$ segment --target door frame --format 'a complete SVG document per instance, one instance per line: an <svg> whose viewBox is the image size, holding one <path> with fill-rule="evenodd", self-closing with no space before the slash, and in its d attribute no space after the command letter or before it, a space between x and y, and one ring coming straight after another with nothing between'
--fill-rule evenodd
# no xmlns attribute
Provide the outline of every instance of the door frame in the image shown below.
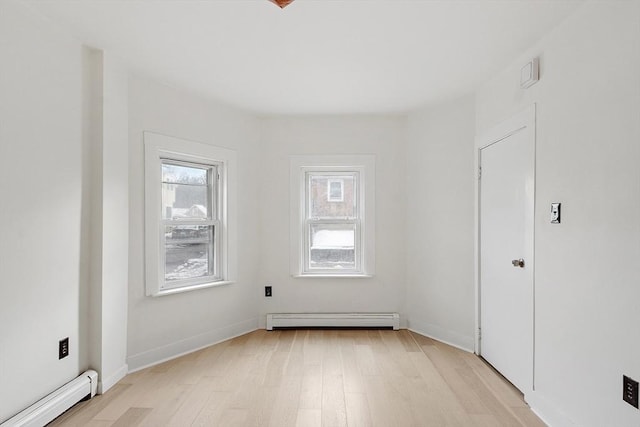
<svg viewBox="0 0 640 427"><path fill-rule="evenodd" d="M480 233L481 219L480 212L481 190L481 150L520 132L529 132L533 145L533 178L534 186L532 198L533 216L527 227L527 234L531 236L531 241L527 243L531 246L532 259L527 261L527 265L531 266L529 272L532 285L533 313L532 347L534 354L532 354L531 378L532 392L535 388L535 269L535 217L536 157L536 104L532 104L522 111L507 119L483 133L476 136L474 151L474 174L475 178L474 205L474 268L475 290L475 314L474 351L477 355L482 356L481 338L481 278L480 273L481 249L481 237ZM528 390L521 390L526 394Z"/></svg>

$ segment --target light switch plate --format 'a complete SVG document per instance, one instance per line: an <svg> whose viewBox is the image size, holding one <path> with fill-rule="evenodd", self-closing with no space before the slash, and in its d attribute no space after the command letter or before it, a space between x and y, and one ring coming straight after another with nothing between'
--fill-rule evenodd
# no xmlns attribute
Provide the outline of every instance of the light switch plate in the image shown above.
<svg viewBox="0 0 640 427"><path fill-rule="evenodd" d="M561 222L561 203L552 203L551 206L551 223L558 224Z"/></svg>

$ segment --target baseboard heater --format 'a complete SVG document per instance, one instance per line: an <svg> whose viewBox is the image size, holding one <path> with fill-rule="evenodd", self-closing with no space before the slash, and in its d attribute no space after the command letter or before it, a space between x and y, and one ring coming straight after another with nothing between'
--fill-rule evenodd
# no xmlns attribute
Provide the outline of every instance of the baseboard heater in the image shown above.
<svg viewBox="0 0 640 427"><path fill-rule="evenodd" d="M267 314L266 329L271 331L275 328L316 327L389 327L395 330L399 329L399 313L273 313Z"/></svg>
<svg viewBox="0 0 640 427"><path fill-rule="evenodd" d="M0 427L42 427L50 422L77 403L81 400L87 398L91 398L95 395L97 390L98 376L95 371L89 370L63 386L51 393L13 417L2 423Z"/></svg>

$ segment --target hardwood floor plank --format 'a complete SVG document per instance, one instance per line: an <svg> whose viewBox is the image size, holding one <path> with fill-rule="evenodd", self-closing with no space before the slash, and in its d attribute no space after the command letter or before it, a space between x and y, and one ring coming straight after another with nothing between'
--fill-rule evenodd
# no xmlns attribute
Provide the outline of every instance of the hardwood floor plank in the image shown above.
<svg viewBox="0 0 640 427"><path fill-rule="evenodd" d="M340 348L342 359L342 373L344 384L345 393L365 393L364 382L361 372L358 365L358 359L356 353L356 347L353 342L349 343L343 343Z"/></svg>
<svg viewBox="0 0 640 427"><path fill-rule="evenodd" d="M175 412L167 419L167 425L177 427L187 425L191 425L195 420L210 398L212 393L213 387L211 387L212 379L211 377L202 377L198 383L190 387L190 389L185 391L183 400Z"/></svg>
<svg viewBox="0 0 640 427"><path fill-rule="evenodd" d="M152 410L152 408L145 408L131 407L111 426L116 427L132 427L140 425L144 419Z"/></svg>
<svg viewBox="0 0 640 427"><path fill-rule="evenodd" d="M408 331L408 334L412 337L410 338L414 339L418 346L420 347L424 345L435 345L435 340L432 339L423 335L410 331Z"/></svg>
<svg viewBox="0 0 640 427"><path fill-rule="evenodd" d="M275 427L293 427L296 423L298 412L298 405L302 382L302 377L285 377L278 390L278 394L274 396L273 404L273 408L268 426Z"/></svg>
<svg viewBox="0 0 640 427"><path fill-rule="evenodd" d="M505 405L515 408L519 407L528 409L528 405L524 402L523 395L519 390L500 375L489 365L480 358L474 355L470 355L466 360L468 364L485 384L500 400Z"/></svg>
<svg viewBox="0 0 640 427"><path fill-rule="evenodd" d="M92 418L96 420L110 420L114 422L126 412L130 408L135 405L131 403L136 401L155 392L159 388L158 385L162 381L164 374L153 371L153 368L149 368L151 372L142 380L130 385L130 387L114 399Z"/></svg>
<svg viewBox="0 0 640 427"><path fill-rule="evenodd" d="M243 427L247 426L248 413L248 409L240 409L236 408L234 409L226 409L222 414L220 420L220 426L231 427Z"/></svg>
<svg viewBox="0 0 640 427"><path fill-rule="evenodd" d="M377 365L370 345L355 345L355 351L357 359L357 363L362 376L368 376L379 375L380 371Z"/></svg>
<svg viewBox="0 0 640 427"><path fill-rule="evenodd" d="M382 339L381 334L379 330L371 330L367 331L370 342L370 347L374 353L385 353L389 351L388 347L387 347Z"/></svg>
<svg viewBox="0 0 640 427"><path fill-rule="evenodd" d="M132 384L121 384L119 383L114 386L105 395L96 395L93 399L79 403L64 413L48 425L54 427L60 426L71 427L81 427L87 425L97 414L129 388Z"/></svg>
<svg viewBox="0 0 640 427"><path fill-rule="evenodd" d="M319 364L304 365L304 373L302 378L300 395L298 405L300 409L307 409L320 410L322 406L322 366Z"/></svg>
<svg viewBox="0 0 640 427"><path fill-rule="evenodd" d="M249 411L247 422L247 426L268 426L271 418L271 414L273 410L274 397L278 395L279 389L272 387L260 386L257 390L254 402Z"/></svg>
<svg viewBox="0 0 640 427"><path fill-rule="evenodd" d="M400 396L396 394L390 383L385 377L379 376L366 377L367 400L371 415L371 419L374 426L386 427L391 426L410 426L415 425L410 408L410 403Z"/></svg>
<svg viewBox="0 0 640 427"><path fill-rule="evenodd" d="M111 426L115 423L113 421L101 420L91 420L86 423L87 424L82 424L83 427L106 427Z"/></svg>
<svg viewBox="0 0 640 427"><path fill-rule="evenodd" d="M338 427L347 426L346 411L343 380L341 375L327 375L323 375L322 406L322 425L327 426Z"/></svg>
<svg viewBox="0 0 640 427"><path fill-rule="evenodd" d="M51 426L209 426L276 427L299 426L307 427L374 426L386 427L425 426L524 426L540 427L544 425L528 407L517 389L476 356L408 331L373 330L290 330L269 332L260 330L129 375L104 395L79 404L52 422Z"/></svg>
<svg viewBox="0 0 640 427"><path fill-rule="evenodd" d="M373 425L371 418L371 414L366 394L362 393L346 392L345 395L345 400L347 419L347 423L349 427L369 427Z"/></svg>
<svg viewBox="0 0 640 427"><path fill-rule="evenodd" d="M152 409L150 413L145 417L139 425L147 427L154 427L165 424L174 416L185 401L188 390L192 387L189 385L181 384L178 384L165 388L162 393L154 395L150 406Z"/></svg>
<svg viewBox="0 0 640 427"><path fill-rule="evenodd" d="M224 408L225 403L229 396L229 393L224 391L214 391L209 394L207 399L203 406L191 424L193 426L200 426L200 427L220 425L220 421ZM174 420L179 423L179 420Z"/></svg>
<svg viewBox="0 0 640 427"><path fill-rule="evenodd" d="M321 409L305 409L301 408L298 411L296 422L296 427L322 427Z"/></svg>
<svg viewBox="0 0 640 427"><path fill-rule="evenodd" d="M421 350L415 339L412 338L410 332L406 330L397 331L398 335L398 338L407 352L421 352Z"/></svg>

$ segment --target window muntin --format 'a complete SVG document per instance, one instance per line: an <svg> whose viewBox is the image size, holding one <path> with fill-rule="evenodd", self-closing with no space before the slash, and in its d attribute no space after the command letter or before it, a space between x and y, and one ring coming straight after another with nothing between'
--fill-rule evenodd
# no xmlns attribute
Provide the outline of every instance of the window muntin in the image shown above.
<svg viewBox="0 0 640 427"><path fill-rule="evenodd" d="M161 159L162 177L160 240L163 274L160 285L160 290L183 287L222 280L220 265L221 239L217 238L221 226L219 209L220 203L219 172L221 165L217 163L202 164L166 158Z"/></svg>
<svg viewBox="0 0 640 427"><path fill-rule="evenodd" d="M304 199L305 203L304 238L304 259L303 272L314 274L322 273L341 274L355 274L362 273L360 228L359 175L359 171L342 171L336 172L317 170L305 172L305 190ZM340 190L339 201L336 193L331 194L332 187Z"/></svg>

